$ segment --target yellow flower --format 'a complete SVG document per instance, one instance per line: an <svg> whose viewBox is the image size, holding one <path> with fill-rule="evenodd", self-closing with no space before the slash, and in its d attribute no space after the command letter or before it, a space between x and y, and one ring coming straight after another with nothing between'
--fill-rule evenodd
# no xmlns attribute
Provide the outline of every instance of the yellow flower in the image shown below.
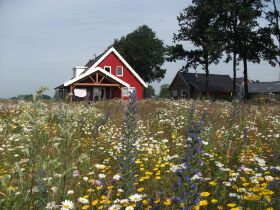
<svg viewBox="0 0 280 210"><path fill-rule="evenodd" d="M156 179L159 180L162 178L160 176L156 176Z"/></svg>
<svg viewBox="0 0 280 210"><path fill-rule="evenodd" d="M170 203L172 203L170 199L166 199L164 202L164 205L168 206L172 204Z"/></svg>
<svg viewBox="0 0 280 210"><path fill-rule="evenodd" d="M92 200L92 205L94 206L98 204L98 200L94 200L93 202Z"/></svg>
<svg viewBox="0 0 280 210"><path fill-rule="evenodd" d="M207 200L202 200L199 202L199 206L207 206L208 204Z"/></svg>
<svg viewBox="0 0 280 210"><path fill-rule="evenodd" d="M103 206L99 206L98 209L103 209Z"/></svg>
<svg viewBox="0 0 280 210"><path fill-rule="evenodd" d="M218 210L222 210L223 208L223 207L219 205L217 208Z"/></svg>
<svg viewBox="0 0 280 210"><path fill-rule="evenodd" d="M199 194L203 197L207 197L211 194L208 192L202 192Z"/></svg>
<svg viewBox="0 0 280 210"><path fill-rule="evenodd" d="M217 199L213 199L212 198L211 203L215 204L219 201Z"/></svg>
<svg viewBox="0 0 280 210"><path fill-rule="evenodd" d="M148 203L148 200L144 200L141 202L145 205L149 204Z"/></svg>
<svg viewBox="0 0 280 210"><path fill-rule="evenodd" d="M144 188L142 187L140 188L138 188L137 191L139 192L143 192L144 190Z"/></svg>
<svg viewBox="0 0 280 210"><path fill-rule="evenodd" d="M229 207L235 207L237 205L233 203L230 203L226 205Z"/></svg>
<svg viewBox="0 0 280 210"><path fill-rule="evenodd" d="M104 200L108 197L105 195L101 195L101 199Z"/></svg>
<svg viewBox="0 0 280 210"><path fill-rule="evenodd" d="M93 192L95 191L91 188L90 187L87 191L87 192L91 193L89 192Z"/></svg>
<svg viewBox="0 0 280 210"><path fill-rule="evenodd" d="M209 182L209 184L213 186L217 185L217 182L213 181Z"/></svg>
<svg viewBox="0 0 280 210"><path fill-rule="evenodd" d="M110 190L114 187L111 185L106 188L109 190Z"/></svg>
<svg viewBox="0 0 280 210"><path fill-rule="evenodd" d="M82 210L86 210L91 206L88 205L86 205L82 207Z"/></svg>

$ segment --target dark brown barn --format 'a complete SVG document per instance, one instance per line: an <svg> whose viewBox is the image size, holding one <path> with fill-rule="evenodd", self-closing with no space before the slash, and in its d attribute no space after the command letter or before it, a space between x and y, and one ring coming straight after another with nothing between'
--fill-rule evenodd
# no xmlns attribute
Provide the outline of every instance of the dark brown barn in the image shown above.
<svg viewBox="0 0 280 210"><path fill-rule="evenodd" d="M169 89L173 98L199 98L207 96L206 95L205 80L206 74L191 73L183 72L178 72L169 87ZM225 75L209 74L209 84L208 93L210 98L215 99L229 99L232 95L232 85L233 81L229 75Z"/></svg>

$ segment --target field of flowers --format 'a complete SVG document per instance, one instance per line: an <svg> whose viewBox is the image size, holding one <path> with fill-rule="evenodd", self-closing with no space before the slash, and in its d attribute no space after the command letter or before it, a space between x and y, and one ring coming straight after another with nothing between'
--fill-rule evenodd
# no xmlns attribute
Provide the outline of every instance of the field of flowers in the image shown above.
<svg viewBox="0 0 280 210"><path fill-rule="evenodd" d="M123 209L129 210L136 209L249 209L253 210L264 209L280 209L280 104L249 104L186 100L146 100L136 103L132 97L129 102L111 100L94 104L51 102L46 102L36 99L32 102L22 102L0 101L0 209L108 209L112 210Z"/></svg>

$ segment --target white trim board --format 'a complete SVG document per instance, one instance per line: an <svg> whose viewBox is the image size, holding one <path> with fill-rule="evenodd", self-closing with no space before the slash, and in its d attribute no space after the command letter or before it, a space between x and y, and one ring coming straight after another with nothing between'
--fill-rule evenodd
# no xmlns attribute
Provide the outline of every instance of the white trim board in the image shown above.
<svg viewBox="0 0 280 210"><path fill-rule="evenodd" d="M99 71L109 77L118 82L126 87L130 87L130 85L122 80L113 75L109 73L103 69L99 67L95 67L97 68L91 68L83 74L70 80L69 81L64 83L64 86L70 86L68 85L72 84L77 81L82 79L87 76L88 76L93 73Z"/></svg>

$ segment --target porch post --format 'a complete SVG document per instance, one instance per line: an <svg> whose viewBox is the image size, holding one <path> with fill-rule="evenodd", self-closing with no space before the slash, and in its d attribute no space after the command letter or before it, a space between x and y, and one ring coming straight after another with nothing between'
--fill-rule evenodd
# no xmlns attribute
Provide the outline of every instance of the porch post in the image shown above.
<svg viewBox="0 0 280 210"><path fill-rule="evenodd" d="M71 84L70 86L70 102L74 101L73 100L73 88Z"/></svg>

